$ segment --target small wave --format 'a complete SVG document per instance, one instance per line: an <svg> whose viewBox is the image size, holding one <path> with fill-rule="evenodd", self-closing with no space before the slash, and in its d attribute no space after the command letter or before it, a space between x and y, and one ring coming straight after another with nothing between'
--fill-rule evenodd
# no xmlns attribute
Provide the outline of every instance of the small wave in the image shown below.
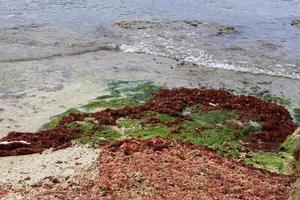
<svg viewBox="0 0 300 200"><path fill-rule="evenodd" d="M189 20L181 21L156 21L152 22L146 21L123 21L117 25L121 27L122 35L126 35L120 48L123 52L134 53L142 53L179 59L199 65L203 65L212 68L224 69L251 73L256 74L266 74L274 76L279 76L297 79L300 79L299 62L293 56L288 55L281 45L268 40L260 40L254 41L240 40L241 36L247 38L248 36L244 34L240 27Z"/></svg>
<svg viewBox="0 0 300 200"><path fill-rule="evenodd" d="M186 55L175 54L171 52L164 52L156 51L153 47L146 45L143 43L138 44L128 45L129 44L124 44L120 46L120 50L127 53L142 53L146 54L172 58L175 59L180 59L186 62L192 63L198 65L205 66L211 68L230 70L255 74L265 74L267 75L283 77L296 79L300 79L300 75L296 73L286 72L283 65L277 64L273 67L278 71L273 71L266 69L260 69L264 67L259 68L252 64L248 64L247 62L243 62L229 63L226 60L222 62L217 60L211 55L202 50L199 50L197 55L187 55L191 52L180 52ZM288 66L295 67L295 65L289 64L285 64Z"/></svg>

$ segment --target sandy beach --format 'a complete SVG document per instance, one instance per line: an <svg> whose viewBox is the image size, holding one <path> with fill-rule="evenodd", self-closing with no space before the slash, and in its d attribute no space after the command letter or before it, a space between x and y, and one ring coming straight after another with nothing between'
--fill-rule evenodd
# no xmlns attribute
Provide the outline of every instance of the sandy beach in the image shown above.
<svg viewBox="0 0 300 200"><path fill-rule="evenodd" d="M195 0L183 2L178 0L132 1L109 0L99 1L92 0L82 1L17 1L3 0L0 4L0 171L0 199L127 199L176 199L197 200L230 199L299 200L300 142L300 44L299 13L300 5L298 1L267 0L263 2L259 0L237 2L232 0L218 1Z"/></svg>

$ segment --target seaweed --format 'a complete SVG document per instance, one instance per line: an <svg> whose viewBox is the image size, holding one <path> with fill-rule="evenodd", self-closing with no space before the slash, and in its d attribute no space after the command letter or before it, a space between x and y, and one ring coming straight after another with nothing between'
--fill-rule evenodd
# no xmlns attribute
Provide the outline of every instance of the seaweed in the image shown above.
<svg viewBox="0 0 300 200"><path fill-rule="evenodd" d="M59 124L60 121L63 117L68 115L72 113L78 113L82 112L75 108L71 108L66 111L58 115L54 116L53 116L50 118L50 122L47 123L41 126L41 128L39 128L39 132L40 131L50 130L56 128Z"/></svg>
<svg viewBox="0 0 300 200"><path fill-rule="evenodd" d="M84 106L87 110L101 107L102 110L94 112L81 112L76 109L71 109L59 115L53 117L50 122L43 126L44 131L40 131L34 134L14 132L3 138L0 141L8 141L23 140L31 144L25 150L20 146L16 146L11 149L0 150L0 156L17 155L41 152L48 148L66 148L75 139L83 143L96 147L109 141L135 137L146 138L162 137L174 139L193 144L208 147L223 155L243 160L248 163L271 169L282 170L282 163L286 158L281 158L282 153L290 154L294 145L291 134L298 126L293 122L289 113L283 106L263 101L255 97L240 95L235 95L223 90L178 88L174 89L159 89L148 82L132 82L123 81L119 82L110 82L109 90L111 94L100 97Z"/></svg>

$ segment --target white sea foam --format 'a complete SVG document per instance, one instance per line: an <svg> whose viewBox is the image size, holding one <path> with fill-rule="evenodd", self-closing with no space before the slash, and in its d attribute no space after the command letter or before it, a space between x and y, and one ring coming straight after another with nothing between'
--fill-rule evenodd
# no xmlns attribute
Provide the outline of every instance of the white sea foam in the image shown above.
<svg viewBox="0 0 300 200"><path fill-rule="evenodd" d="M173 46L168 46L164 48L160 48L166 51L161 51L158 47L148 45L143 42L132 44L123 44L120 46L120 50L127 53L142 53L146 54L153 55L168 57L176 59L182 59L187 62L212 68L230 70L236 71L245 72L256 74L265 74L274 76L278 76L291 78L300 79L300 74L294 73L285 69L285 66L295 67L297 65L289 64L284 65L280 64L277 64L273 67L255 66L254 64L250 64L243 60L229 63L227 60L219 61L212 55L208 54L203 50L199 50L196 54L195 50L187 50L183 48L177 48ZM269 70L273 68L275 70Z"/></svg>

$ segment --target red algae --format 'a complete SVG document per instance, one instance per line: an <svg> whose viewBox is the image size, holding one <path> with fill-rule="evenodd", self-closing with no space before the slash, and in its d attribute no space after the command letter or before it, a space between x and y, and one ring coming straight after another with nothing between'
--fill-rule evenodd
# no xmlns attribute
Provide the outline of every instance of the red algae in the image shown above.
<svg viewBox="0 0 300 200"><path fill-rule="evenodd" d="M147 140L139 139L130 139L118 141L113 141L101 146L98 161L92 171L60 182L53 178L49 179L34 187L21 190L7 190L12 194L17 194L26 199L63 199L67 200L76 199L84 199L89 200L96 199L109 200L116 199L120 200L131 199L144 199L148 200L159 199L172 199L176 200L187 199L204 200L251 199L274 200L284 200L288 199L292 184L296 177L280 175L265 171L253 168L235 160L221 156L211 149L177 141L157 138Z"/></svg>
<svg viewBox="0 0 300 200"><path fill-rule="evenodd" d="M295 177L278 175L273 173L262 170L255 169L242 163L229 158L223 157L208 148L195 146L189 143L183 143L178 141L155 138L150 140L136 139L131 139L113 142L100 147L99 166L99 183L96 184L101 190L101 199L185 199L262 199L284 200L288 198L291 184L295 181Z"/></svg>
<svg viewBox="0 0 300 200"><path fill-rule="evenodd" d="M288 111L282 106L272 103L268 103L255 97L240 95L234 95L225 90L205 89L193 89L179 88L177 89L164 89L159 91L154 97L150 103L154 111L166 113L173 115L177 115L179 111L188 106L191 106L195 104L200 103L204 105L203 111L220 109L233 110L237 111L242 121L247 122L251 120L259 122L263 122L262 131L250 135L249 140L250 144L249 146L253 148L269 151L276 150L278 144L283 142L286 138L289 135L298 127L293 121Z"/></svg>
<svg viewBox="0 0 300 200"><path fill-rule="evenodd" d="M29 133L11 132L5 137L0 140L3 141L11 142L18 141L26 141L26 144L20 143L0 144L0 156L6 156L23 155L27 154L40 153L46 149L52 148L57 149L68 148L71 144L71 140L79 136L80 132L73 131L63 128L57 128L52 130L37 132L39 133Z"/></svg>
<svg viewBox="0 0 300 200"><path fill-rule="evenodd" d="M235 95L224 90L208 89L197 89L177 88L175 89L162 89L156 93L150 101L142 105L127 107L120 109L107 109L93 113L72 113L62 118L56 128L51 130L34 133L25 133L11 132L5 137L0 139L0 142L7 141L15 141L22 140L31 144L24 146L8 146L4 144L0 144L0 156L20 155L25 154L39 153L46 149L51 148L58 149L67 147L71 145L71 140L80 136L80 131L77 129L72 130L68 129L67 124L78 121L82 121L87 117L91 117L95 118L96 127L100 127L103 125L116 125L116 120L122 117L135 118L140 118L144 116L145 111L152 111L160 113L165 113L178 118L177 121L169 122L168 126L176 125L182 120L193 120L188 116L182 116L181 112L187 107L197 104L201 104L204 106L200 112L219 109L234 110L238 112L241 120L247 122L251 120L263 123L261 131L250 134L247 140L248 146L254 149L269 151L276 151L281 143L296 129L297 125L293 122L289 113L284 107L273 103L268 103L253 96ZM159 123L158 119L154 118L143 123ZM174 129L174 134L178 131ZM89 135L94 134L91 131Z"/></svg>

